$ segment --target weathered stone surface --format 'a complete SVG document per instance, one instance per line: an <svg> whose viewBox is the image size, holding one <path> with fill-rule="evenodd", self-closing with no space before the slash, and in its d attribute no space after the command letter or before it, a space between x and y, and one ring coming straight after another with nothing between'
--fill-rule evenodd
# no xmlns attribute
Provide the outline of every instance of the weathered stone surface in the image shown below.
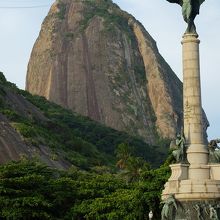
<svg viewBox="0 0 220 220"><path fill-rule="evenodd" d="M161 137L173 138L180 127L182 116L182 84L159 53L155 42L141 24L130 15L120 9L110 1L97 0L93 1L80 1L62 0L54 3L42 26L40 34L34 46L28 66L26 88L29 92L43 96L52 101L72 110L96 120L116 129L126 131L131 134L143 137L147 142L154 143L158 137L157 131Z"/></svg>

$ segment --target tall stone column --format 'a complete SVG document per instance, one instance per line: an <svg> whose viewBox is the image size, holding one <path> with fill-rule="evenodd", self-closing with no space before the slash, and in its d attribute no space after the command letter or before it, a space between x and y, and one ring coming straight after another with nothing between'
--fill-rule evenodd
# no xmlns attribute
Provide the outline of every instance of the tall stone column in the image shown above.
<svg viewBox="0 0 220 220"><path fill-rule="evenodd" d="M189 34L184 34L182 43L183 71L183 90L184 112L184 132L187 144L203 144L203 138L202 117L201 91L200 80L200 69L199 46L200 42L197 35Z"/></svg>
<svg viewBox="0 0 220 220"><path fill-rule="evenodd" d="M183 164L185 163L174 164L170 165L172 172L172 174L166 183L162 195L162 200L165 202L164 209L167 209L167 204L176 203L176 209L171 204L169 208L168 215L162 210L162 219L164 218L168 220L187 219L190 217L190 219L209 219L215 215L216 219L220 219L220 164L208 164L208 146L204 143L203 132L202 107L201 98L200 72L199 49L199 42L198 35L194 34L184 34L182 42L183 52L183 87L184 121L184 132L187 148L187 158L189 163Z"/></svg>
<svg viewBox="0 0 220 220"><path fill-rule="evenodd" d="M162 199L166 201L170 196L175 195L175 199L179 200L184 205L186 205L186 209L194 210L194 208L187 207L188 201L192 201L189 206L196 205L198 201L206 203L206 202L211 200L220 202L220 164L208 164L208 146L204 143L203 132L202 106L201 97L200 72L199 45L200 42L197 34L184 34L182 42L183 74L183 87L184 121L184 132L187 148L187 158L189 163L184 164L182 163L170 165L172 172L171 176L165 185L162 195ZM179 215L184 215L179 209L177 214L182 213ZM220 215L220 206L219 208L219 217ZM173 217L168 220L173 220ZM208 202L207 204L213 204Z"/></svg>
<svg viewBox="0 0 220 220"><path fill-rule="evenodd" d="M209 168L204 165L208 165L208 151L207 147L204 142L203 133L202 107L201 98L200 72L199 44L200 42L197 34L184 34L182 42L183 52L183 90L184 112L184 132L186 140L186 144L188 148L187 153L187 158L190 164L189 171L189 179L209 179Z"/></svg>
<svg viewBox="0 0 220 220"><path fill-rule="evenodd" d="M186 142L188 163L171 164L170 166L172 174L166 183L162 195L162 199L165 204L161 214L163 219L171 220L184 219L220 219L220 163L216 164L208 163L209 154L208 147L204 141L203 126L202 109L201 94L200 75L199 40L196 31L193 18L197 15L196 12L199 6L189 1L189 5L185 4L182 5L184 19L188 16L188 11L190 13L187 30L183 37L182 44L183 74L183 78L184 132ZM168 0L170 2L177 3L181 1L172 1ZM200 1L201 4L204 1Z"/></svg>

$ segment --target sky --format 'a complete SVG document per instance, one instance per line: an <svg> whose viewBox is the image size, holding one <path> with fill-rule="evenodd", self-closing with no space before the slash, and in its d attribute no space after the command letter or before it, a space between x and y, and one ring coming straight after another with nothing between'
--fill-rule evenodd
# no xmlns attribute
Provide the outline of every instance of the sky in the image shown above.
<svg viewBox="0 0 220 220"><path fill-rule="evenodd" d="M21 89L25 89L25 80L28 62L32 48L38 36L43 20L47 14L52 4L55 0L0 0L0 69L5 75L8 80L14 83ZM220 104L219 100L220 94L220 41L218 40L220 35L220 0L206 0L202 5L200 9L200 15L196 17L195 21L200 41L200 50L202 97L203 107L207 115L210 125L208 131L209 139L220 138L220 113L219 115ZM182 57L181 44L182 36L186 28L186 24L182 18L180 5L175 4L171 4L164 0L112 0L124 10L128 12L141 22L149 33L157 43L158 48L161 54L169 64L176 74L182 81Z"/></svg>

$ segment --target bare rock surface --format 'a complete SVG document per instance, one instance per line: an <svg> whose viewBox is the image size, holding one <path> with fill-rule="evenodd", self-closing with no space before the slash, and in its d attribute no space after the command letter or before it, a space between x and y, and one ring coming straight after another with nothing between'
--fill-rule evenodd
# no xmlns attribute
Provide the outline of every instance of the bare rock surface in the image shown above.
<svg viewBox="0 0 220 220"><path fill-rule="evenodd" d="M159 136L172 139L180 128L182 117L182 84L158 51L155 41L136 19L111 2L102 0L84 1L61 0L54 3L48 15L43 22L40 34L34 46L29 63L26 84L26 88L29 92L46 97L47 99L118 130L125 131L135 136L143 137L148 143L154 143Z"/></svg>

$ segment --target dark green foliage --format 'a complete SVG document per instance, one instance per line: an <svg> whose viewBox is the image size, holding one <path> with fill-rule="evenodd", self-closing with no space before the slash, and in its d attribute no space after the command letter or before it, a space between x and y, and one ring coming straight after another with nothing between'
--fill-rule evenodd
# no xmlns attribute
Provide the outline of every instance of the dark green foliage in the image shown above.
<svg viewBox="0 0 220 220"><path fill-rule="evenodd" d="M3 105L1 109L0 110L1 113L5 115L8 119L14 121L14 122L19 121L26 121L24 120L26 119L21 116L15 111L6 107L5 102L3 102Z"/></svg>
<svg viewBox="0 0 220 220"><path fill-rule="evenodd" d="M144 204L150 209L148 210L153 210L153 211L159 219L161 219L158 217L160 213L158 210L159 206L160 208L161 195L163 188L164 190L164 185L167 181L170 176L170 170L169 166L163 165L158 169L154 170L150 170L142 173L142 180L140 184L139 185L139 189L142 191L143 195L142 200L143 198Z"/></svg>
<svg viewBox="0 0 220 220"><path fill-rule="evenodd" d="M96 198L92 200L88 200L84 201L79 205L75 206L72 210L73 215L76 219L80 217L80 219L86 219L90 220L99 219L107 219L111 220L116 219L132 220L139 219L143 219L144 213L144 208L141 203L139 191L131 187L127 187L127 189L118 189L111 193L104 196L100 198Z"/></svg>
<svg viewBox="0 0 220 220"><path fill-rule="evenodd" d="M126 143L134 147L134 155L142 157L148 161L154 166L158 166L160 162L164 156L164 154L155 151L156 147L154 148L150 146L140 139L131 136L123 132L120 132L97 123L86 117L81 116L77 114L73 114L70 110L66 110L59 106L53 103L47 101L45 98L37 96L33 96L26 92L20 91L25 96L27 100L31 102L41 110L50 121L45 124L38 125L47 129L50 136L56 138L55 145L59 142L59 147L63 146L63 149L70 149L83 155L89 158L90 161L93 157L93 164L101 164L106 160L102 157L106 157L107 153L109 156L110 164L116 160L112 159L115 157L114 153L117 146L122 143Z"/></svg>
<svg viewBox="0 0 220 220"><path fill-rule="evenodd" d="M6 84L7 81L3 73L1 71L0 73L0 84Z"/></svg>
<svg viewBox="0 0 220 220"><path fill-rule="evenodd" d="M130 37L134 40L134 35L129 26L128 27L128 23L129 15L128 14L120 10L119 7L110 0L90 0L86 2L87 6L87 10L85 11L83 23L82 21L81 26L83 31L87 26L89 22L94 16L98 16L104 18L105 22L105 30L110 32L114 31L114 28L117 27L124 30L128 35Z"/></svg>
<svg viewBox="0 0 220 220"><path fill-rule="evenodd" d="M126 144L123 143L119 145L118 146L116 150L116 157L118 160L116 164L116 166L122 170L122 177L123 175L126 179L128 183L137 181L138 180L139 180L143 172L148 171L150 168L149 164L141 157L138 157L134 156L134 148Z"/></svg>
<svg viewBox="0 0 220 220"><path fill-rule="evenodd" d="M89 220L93 220L97 219L104 220L117 220L121 219L130 220L140 220L147 219L148 210L153 210L155 215L155 219L160 219L160 197L163 186L167 179L169 174L169 170L168 166L163 166L156 170L149 170L141 174L138 182L131 183L127 183L116 174L101 174L84 172L74 169L67 171L58 171L47 167L37 161L30 161L25 158L18 162L12 162L6 165L0 167L0 219L39 219L68 220L72 219Z"/></svg>
<svg viewBox="0 0 220 220"><path fill-rule="evenodd" d="M49 212L50 208L52 205L47 198L47 191L48 181L52 176L52 171L45 166L39 163L35 162L31 162L25 159L20 162L13 162L6 165L0 167L0 214L1 218L8 219L51 219Z"/></svg>
<svg viewBox="0 0 220 220"><path fill-rule="evenodd" d="M127 144L123 143L122 143L118 145L115 152L117 160L118 160L116 165L121 169L127 168L126 167L127 163L133 152L135 150Z"/></svg>
<svg viewBox="0 0 220 220"><path fill-rule="evenodd" d="M136 157L132 156L128 158L125 169L125 173L123 173L127 178L127 182L134 182L140 179L142 172L143 172L149 169L149 165L145 162L143 158L139 157Z"/></svg>
<svg viewBox="0 0 220 220"><path fill-rule="evenodd" d="M3 88L2 89L2 85L7 85L7 87L10 87L12 89L17 89L17 86L13 83L7 81L3 73L1 71L0 73L0 95L3 94L5 94L5 92Z"/></svg>
<svg viewBox="0 0 220 220"><path fill-rule="evenodd" d="M74 33L72 32L67 32L64 34L66 38L70 39L70 40L74 38Z"/></svg>
<svg viewBox="0 0 220 220"><path fill-rule="evenodd" d="M143 64L141 65L136 65L134 66L134 70L137 82L139 79L145 83L147 83L146 74L145 69Z"/></svg>
<svg viewBox="0 0 220 220"><path fill-rule="evenodd" d="M66 5L62 2L60 1L58 5L59 11L57 14L57 17L62 20L65 18L66 10Z"/></svg>

